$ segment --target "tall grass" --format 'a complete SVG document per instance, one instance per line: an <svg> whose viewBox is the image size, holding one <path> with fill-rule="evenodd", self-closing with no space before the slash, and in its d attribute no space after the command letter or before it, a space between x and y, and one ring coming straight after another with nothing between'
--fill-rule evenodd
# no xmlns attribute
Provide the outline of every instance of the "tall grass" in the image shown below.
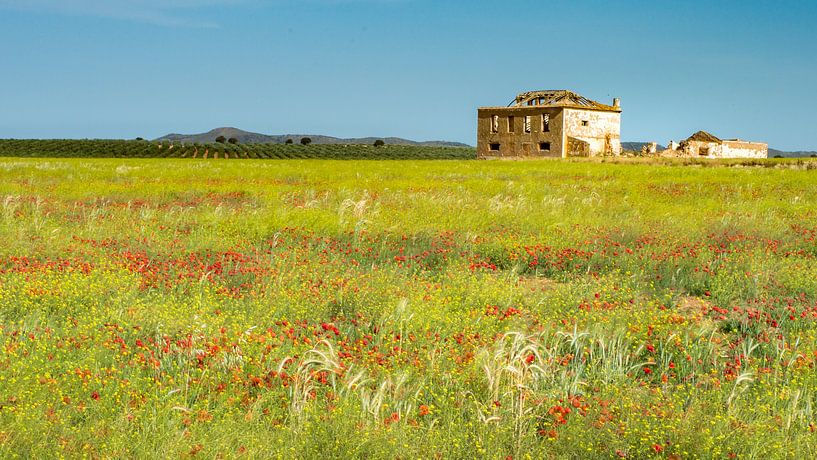
<svg viewBox="0 0 817 460"><path fill-rule="evenodd" d="M0 457L495 458L499 457L642 458L811 458L815 449L815 358L817 351L817 290L814 173L806 163L771 161L751 168L747 164L614 160L516 162L251 160L200 158L138 159L0 159L0 383Z"/></svg>

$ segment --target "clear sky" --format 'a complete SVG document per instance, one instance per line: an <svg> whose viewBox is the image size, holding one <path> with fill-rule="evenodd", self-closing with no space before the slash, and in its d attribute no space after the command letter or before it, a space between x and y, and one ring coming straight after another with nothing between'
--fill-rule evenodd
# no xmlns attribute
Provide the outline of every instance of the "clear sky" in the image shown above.
<svg viewBox="0 0 817 460"><path fill-rule="evenodd" d="M622 97L622 139L628 141L681 139L702 128L720 137L767 141L773 148L817 150L817 1L591 1L299 0L0 0L0 138L54 137L155 138L170 132L194 133L225 125L269 134L310 133L340 136L398 136L419 140L442 139L475 144L476 107L483 105L506 105L520 91L539 89L570 89L603 103Z"/></svg>

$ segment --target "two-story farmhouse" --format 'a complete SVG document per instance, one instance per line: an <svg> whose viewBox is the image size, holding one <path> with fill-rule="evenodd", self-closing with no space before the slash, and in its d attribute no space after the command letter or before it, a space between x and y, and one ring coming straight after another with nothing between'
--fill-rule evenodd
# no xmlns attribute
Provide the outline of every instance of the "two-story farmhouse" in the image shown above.
<svg viewBox="0 0 817 460"><path fill-rule="evenodd" d="M477 152L478 158L503 157L557 157L615 155L621 154L620 127L620 99L614 99L612 106L599 103L567 90L550 90L520 93L508 107L478 107Z"/></svg>

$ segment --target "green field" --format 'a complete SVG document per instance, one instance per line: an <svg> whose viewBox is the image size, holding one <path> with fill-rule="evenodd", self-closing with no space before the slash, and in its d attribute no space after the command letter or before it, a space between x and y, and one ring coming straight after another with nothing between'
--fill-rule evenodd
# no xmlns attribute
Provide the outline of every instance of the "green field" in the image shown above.
<svg viewBox="0 0 817 460"><path fill-rule="evenodd" d="M40 458L488 458L812 458L817 450L817 180L816 162L768 161L747 162L459 161L203 160L181 159L0 159L0 434L0 458Z"/></svg>

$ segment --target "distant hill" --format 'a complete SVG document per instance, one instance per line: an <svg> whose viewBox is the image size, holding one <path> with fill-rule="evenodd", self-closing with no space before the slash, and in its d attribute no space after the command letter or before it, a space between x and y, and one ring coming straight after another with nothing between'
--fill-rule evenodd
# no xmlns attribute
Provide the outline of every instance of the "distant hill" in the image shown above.
<svg viewBox="0 0 817 460"><path fill-rule="evenodd" d="M813 157L817 157L817 151L783 151L771 148L768 148L768 156L771 158L778 156L786 158L794 158Z"/></svg>
<svg viewBox="0 0 817 460"><path fill-rule="evenodd" d="M235 138L242 144L270 143L277 144L284 144L289 138L295 143L299 143L301 138L306 137L310 138L313 144L362 144L371 145L379 138L389 145L407 145L437 147L471 147L465 143L442 141L424 141L420 142L394 137L339 138L330 136L311 134L300 134L268 135L250 132L230 127L215 128L209 132L198 134L180 134L174 133L159 137L156 141L166 141L190 143L213 143L217 137L222 136L228 139Z"/></svg>
<svg viewBox="0 0 817 460"><path fill-rule="evenodd" d="M234 137L241 143L276 143L277 136L269 136L262 134L245 131L236 128L226 127L214 129L208 132L199 134L183 134L171 133L155 140L160 141L186 142L193 143L213 143L218 136L223 136L228 139Z"/></svg>
<svg viewBox="0 0 817 460"><path fill-rule="evenodd" d="M629 142L621 142L622 149L626 151L636 152L640 152L644 145L650 144L650 142L631 141ZM659 151L663 150L667 147L657 144L657 150Z"/></svg>

